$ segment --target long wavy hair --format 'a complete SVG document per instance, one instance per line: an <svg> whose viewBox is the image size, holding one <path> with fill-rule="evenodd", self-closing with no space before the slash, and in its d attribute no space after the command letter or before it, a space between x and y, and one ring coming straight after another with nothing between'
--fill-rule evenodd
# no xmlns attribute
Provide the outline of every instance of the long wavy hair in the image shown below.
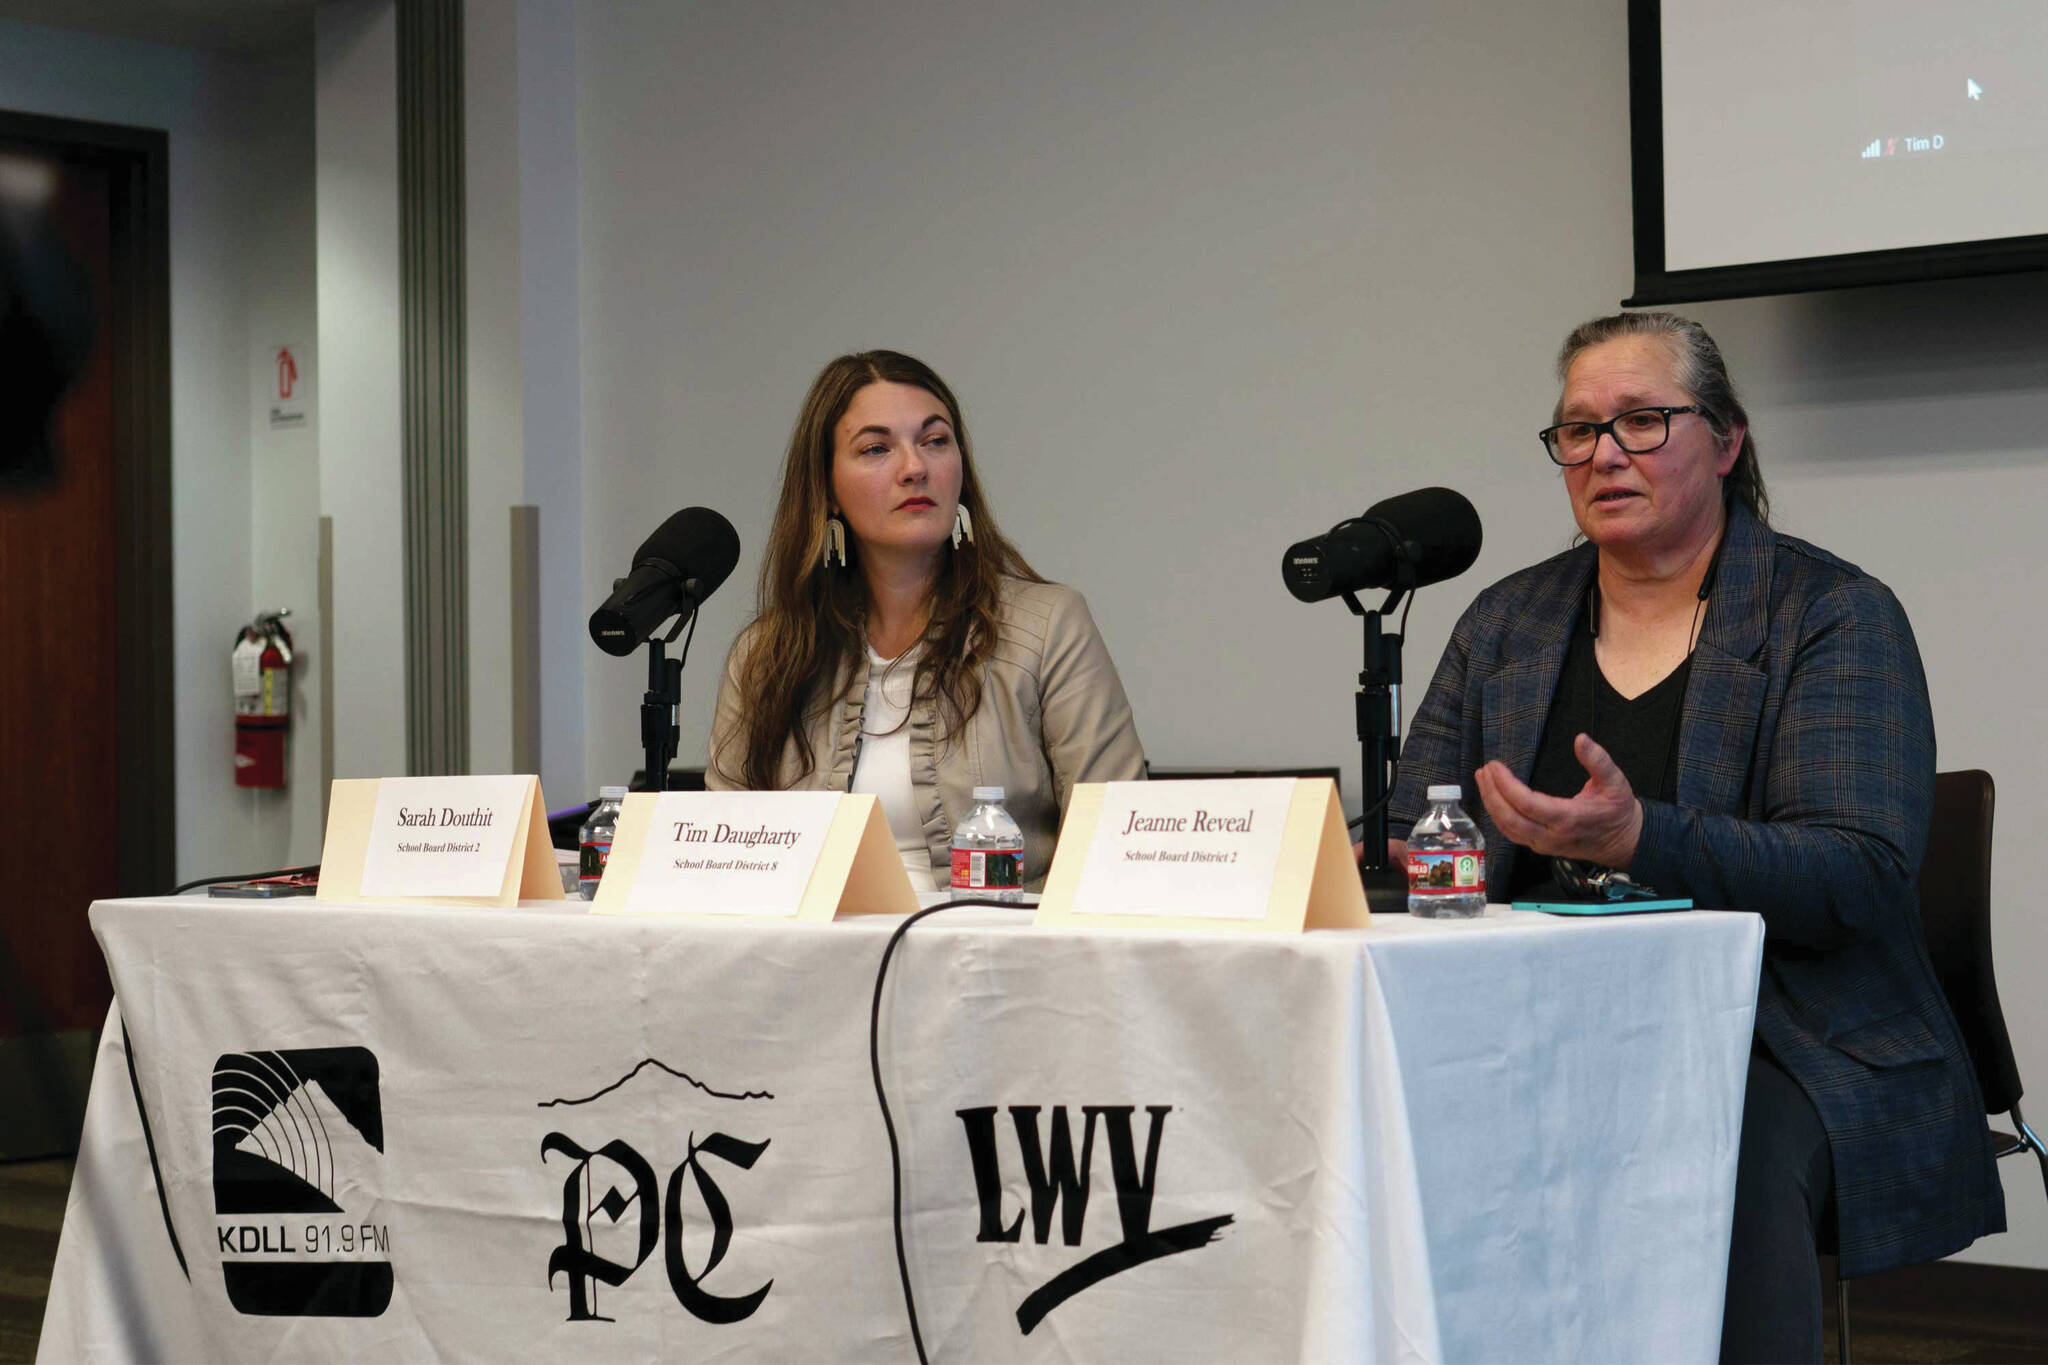
<svg viewBox="0 0 2048 1365"><path fill-rule="evenodd" d="M751 790L781 788L785 754L793 741L802 774L817 766L807 722L836 699L867 658L865 624L869 604L856 541L847 536L847 565L828 568L822 563L834 463L834 430L858 391L886 381L921 388L943 404L953 429L963 472L959 500L972 519L973 537L956 548L943 548L912 687L914 700L938 700L946 734L957 734L980 706L982 672L997 643L1001 581L1005 576L1044 582L1000 531L982 492L959 402L941 377L923 362L899 352L876 350L841 356L827 364L811 385L787 447L780 493L759 577L757 615L734 644L742 717L736 755L712 755L722 777ZM731 756L738 758L738 772L726 768Z"/></svg>
<svg viewBox="0 0 2048 1365"><path fill-rule="evenodd" d="M1718 345L1700 322L1667 311L1640 311L1595 318L1579 325L1568 335L1558 355L1557 374L1562 385L1572 364L1585 349L1626 336L1651 336L1663 342L1674 359L1677 383L1693 397L1716 440L1725 443L1738 422L1744 427L1744 436L1735 462L1724 482L1724 496L1745 506L1761 524L1769 525L1769 502L1747 413L1739 398Z"/></svg>

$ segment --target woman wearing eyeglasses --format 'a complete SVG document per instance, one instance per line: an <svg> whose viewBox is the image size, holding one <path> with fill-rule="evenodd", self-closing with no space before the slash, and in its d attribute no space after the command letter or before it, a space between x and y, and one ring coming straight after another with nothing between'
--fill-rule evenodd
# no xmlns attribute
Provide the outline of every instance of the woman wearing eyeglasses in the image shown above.
<svg viewBox="0 0 2048 1365"><path fill-rule="evenodd" d="M1405 835L1430 783L1462 782L1488 844L1487 888L1494 901L1589 888L1620 874L1659 893L1761 914L1767 932L1743 1124L1722 1348L1723 1360L1818 1361L1822 1342L1817 1247L1838 1247L1844 1278L1940 1257L2005 1224L1976 1078L1924 949L1915 887L1931 813L1935 743L1924 676L1911 629L1893 593L1850 563L1772 529L1755 447L1717 345L1698 323L1667 313L1634 313L1596 319L1572 331L1559 356L1562 396L1541 441L1561 475L1583 543L1484 590L1459 622L1407 739L1388 825Z"/></svg>
<svg viewBox="0 0 2048 1365"><path fill-rule="evenodd" d="M914 357L880 350L838 357L813 382L793 432L760 579L758 615L734 644L718 702L706 785L715 788L839 790L876 794L916 890L949 886L951 829L972 809L975 786L999 786L1023 834L1025 887L1042 885L1072 784L1142 778L1145 764L1126 694L1080 593L1042 580L998 530L977 478L959 405L943 379Z"/></svg>

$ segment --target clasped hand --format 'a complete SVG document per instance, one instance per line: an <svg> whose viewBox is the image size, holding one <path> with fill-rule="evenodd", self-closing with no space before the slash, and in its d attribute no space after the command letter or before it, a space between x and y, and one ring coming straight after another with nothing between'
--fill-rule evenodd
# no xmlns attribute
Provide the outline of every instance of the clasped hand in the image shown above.
<svg viewBox="0 0 2048 1365"><path fill-rule="evenodd" d="M1633 860L1643 823L1643 812L1625 775L1604 748L1583 733L1575 737L1574 754L1589 776L1583 788L1569 799L1541 794L1518 779L1500 760L1490 761L1476 771L1476 782L1486 811L1504 837L1541 855L1577 858L1624 871Z"/></svg>

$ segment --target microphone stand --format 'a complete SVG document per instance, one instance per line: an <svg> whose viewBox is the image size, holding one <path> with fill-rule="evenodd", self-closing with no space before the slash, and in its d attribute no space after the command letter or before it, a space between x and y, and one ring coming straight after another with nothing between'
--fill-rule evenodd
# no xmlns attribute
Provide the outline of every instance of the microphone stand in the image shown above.
<svg viewBox="0 0 2048 1365"><path fill-rule="evenodd" d="M1410 557L1402 554L1396 583L1378 610L1365 609L1352 591L1341 594L1351 613L1364 619L1363 663L1356 700L1356 723L1361 752L1363 830L1360 875L1372 912L1406 912L1408 889L1406 869L1389 867L1387 859L1388 817L1391 778L1400 754L1401 635L1383 632L1382 621L1413 590L1415 573Z"/></svg>
<svg viewBox="0 0 2048 1365"><path fill-rule="evenodd" d="M680 701L681 662L665 659L665 639L653 636L648 642L648 688L642 697L641 718L647 790L658 792L666 790L669 764L675 755L679 741L679 726L676 722Z"/></svg>
<svg viewBox="0 0 2048 1365"><path fill-rule="evenodd" d="M655 792L667 791L669 768L678 751L682 659L666 659L664 645L675 640L701 604L696 594L697 580L691 579L682 584L682 604L674 625L666 636L650 636L648 643L648 684L640 710L647 790Z"/></svg>

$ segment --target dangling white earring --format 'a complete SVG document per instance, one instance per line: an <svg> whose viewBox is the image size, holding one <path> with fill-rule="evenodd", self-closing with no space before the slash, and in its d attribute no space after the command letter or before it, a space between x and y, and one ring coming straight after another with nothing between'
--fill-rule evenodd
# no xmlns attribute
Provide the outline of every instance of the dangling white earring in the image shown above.
<svg viewBox="0 0 2048 1365"><path fill-rule="evenodd" d="M957 550L964 541L971 543L974 537L972 516L964 504L957 504L955 524L951 536L953 546Z"/></svg>
<svg viewBox="0 0 2048 1365"><path fill-rule="evenodd" d="M847 563L844 523L837 516L828 516L825 528L823 563L826 569L844 568Z"/></svg>

